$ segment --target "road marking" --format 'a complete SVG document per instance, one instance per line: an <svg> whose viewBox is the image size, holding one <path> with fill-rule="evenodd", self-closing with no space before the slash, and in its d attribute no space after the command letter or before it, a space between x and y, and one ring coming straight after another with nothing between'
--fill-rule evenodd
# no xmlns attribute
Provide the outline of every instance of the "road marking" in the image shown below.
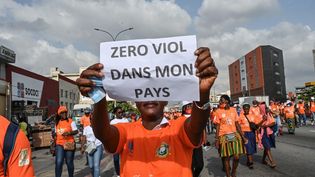
<svg viewBox="0 0 315 177"><path fill-rule="evenodd" d="M311 130L309 131L315 133L315 130Z"/></svg>

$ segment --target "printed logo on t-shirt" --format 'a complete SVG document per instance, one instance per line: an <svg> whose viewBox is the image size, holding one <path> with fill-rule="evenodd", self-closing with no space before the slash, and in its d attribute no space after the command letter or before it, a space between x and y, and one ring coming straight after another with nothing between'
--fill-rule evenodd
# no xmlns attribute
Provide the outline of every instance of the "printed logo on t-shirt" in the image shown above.
<svg viewBox="0 0 315 177"><path fill-rule="evenodd" d="M169 154L169 145L165 143L162 143L159 148L158 148L156 153L158 157L162 158L166 158Z"/></svg>
<svg viewBox="0 0 315 177"><path fill-rule="evenodd" d="M19 167L26 166L30 164L30 157L28 151L28 149L22 149L19 154L19 161L18 165Z"/></svg>

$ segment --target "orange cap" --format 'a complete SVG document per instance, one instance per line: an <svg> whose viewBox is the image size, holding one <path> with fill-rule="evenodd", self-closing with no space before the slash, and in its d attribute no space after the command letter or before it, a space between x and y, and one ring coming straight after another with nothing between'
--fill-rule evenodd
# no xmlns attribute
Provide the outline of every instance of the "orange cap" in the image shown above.
<svg viewBox="0 0 315 177"><path fill-rule="evenodd" d="M60 106L58 109L58 115L59 115L64 112L67 112L67 108L64 106Z"/></svg>

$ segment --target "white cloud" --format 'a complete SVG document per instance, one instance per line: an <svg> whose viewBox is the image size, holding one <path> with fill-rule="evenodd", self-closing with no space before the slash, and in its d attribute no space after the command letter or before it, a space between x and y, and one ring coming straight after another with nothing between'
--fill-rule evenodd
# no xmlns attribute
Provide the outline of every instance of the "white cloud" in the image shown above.
<svg viewBox="0 0 315 177"><path fill-rule="evenodd" d="M227 31L233 31L235 27L238 27L239 25L261 16L266 16L268 13L273 12L278 9L278 4L277 0L254 0L256 1L250 0L204 0L198 12L198 15L195 20L195 23L197 27L197 31L203 36L210 34L215 34Z"/></svg>
<svg viewBox="0 0 315 177"><path fill-rule="evenodd" d="M151 1L139 0L109 0L105 1L91 0L71 0L67 1L61 0L46 0L34 1L32 5L23 4L23 5L10 0L2 0L0 6L0 43L16 51L17 55L17 62L16 64L30 70L38 72L42 74L48 74L50 67L57 66L67 72L73 72L77 71L79 66L87 66L97 61L99 50L99 42L112 40L105 33L101 33L93 30L95 27L104 29L110 32L114 35L119 31L126 28L133 27L135 28L131 31L126 32L119 36L119 39L148 38L182 35L186 33L192 21L188 13L175 4L175 1L161 1L155 0Z"/></svg>
<svg viewBox="0 0 315 177"><path fill-rule="evenodd" d="M279 9L278 0L204 0L193 23L189 14L177 5L175 0L166 1L152 0L68 0L36 0L32 5L22 5L10 0L1 0L0 7L0 43L16 51L17 55L17 65L42 74L48 74L50 67L59 67L65 72L77 72L79 66L87 66L98 61L99 51L99 42L111 40L105 33L94 31L93 28L101 28L110 32L114 35L123 29L134 27L133 31L128 31L120 35L118 39L130 39L163 37L188 34L190 29L195 29L198 34L200 46L209 46L220 70L219 78L216 83L216 92L229 90L228 69L228 64L260 45L273 45L283 50L285 62L286 81L288 90L292 90L293 86L302 86L305 81L314 80L314 75L312 59L312 50L315 46L314 30L307 25L284 22L280 23L275 26L254 30L244 26L252 21L277 14Z"/></svg>
<svg viewBox="0 0 315 177"><path fill-rule="evenodd" d="M224 91L229 89L228 65L234 61L260 45L271 45L277 47L283 51L285 70L286 82L287 90L293 91L295 86L303 86L305 82L313 81L315 74L313 64L312 50L315 46L315 31L308 26L298 24L294 24L286 22L282 22L275 26L270 28L258 30L252 30L242 27L237 28L232 32L226 32L218 35L200 39L200 45L209 46L214 54L213 58L214 58L219 69L219 77L216 83L217 89Z"/></svg>

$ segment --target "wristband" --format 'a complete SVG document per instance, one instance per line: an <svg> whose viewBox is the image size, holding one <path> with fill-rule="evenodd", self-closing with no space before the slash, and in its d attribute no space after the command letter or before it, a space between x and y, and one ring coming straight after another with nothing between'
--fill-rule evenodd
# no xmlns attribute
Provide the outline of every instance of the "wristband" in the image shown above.
<svg viewBox="0 0 315 177"><path fill-rule="evenodd" d="M202 110L208 110L206 109L210 108L210 101L206 103L202 106L201 107L194 101L195 106L199 109Z"/></svg>

